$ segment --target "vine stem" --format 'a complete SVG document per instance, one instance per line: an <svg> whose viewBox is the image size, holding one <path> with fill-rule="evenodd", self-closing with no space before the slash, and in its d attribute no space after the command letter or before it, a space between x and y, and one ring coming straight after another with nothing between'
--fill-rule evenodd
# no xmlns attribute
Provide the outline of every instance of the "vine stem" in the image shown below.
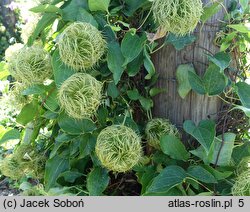
<svg viewBox="0 0 250 212"><path fill-rule="evenodd" d="M165 46L165 43L163 43L160 47L153 51L151 51L151 54L153 54L161 49Z"/></svg>
<svg viewBox="0 0 250 212"><path fill-rule="evenodd" d="M216 155L215 167L217 167L219 159L219 158L221 154L222 149L225 143L225 128L227 120L228 115L226 113L226 116L224 120L223 127L222 138L221 145L218 152L217 157Z"/></svg>
<svg viewBox="0 0 250 212"><path fill-rule="evenodd" d="M220 96L218 95L216 96L226 103L233 106L237 106L239 105L229 102Z"/></svg>
<svg viewBox="0 0 250 212"><path fill-rule="evenodd" d="M124 118L122 125L124 126L127 118L128 117L128 113L130 113L126 110Z"/></svg>
<svg viewBox="0 0 250 212"><path fill-rule="evenodd" d="M147 15L140 26L139 27L138 29L137 27L137 31L139 31L145 23L149 17L152 11L152 6L151 8Z"/></svg>
<svg viewBox="0 0 250 212"><path fill-rule="evenodd" d="M203 184L201 183L197 180L193 178L189 177L185 178L188 179L192 180L202 186L210 192L213 193L213 191L211 190Z"/></svg>

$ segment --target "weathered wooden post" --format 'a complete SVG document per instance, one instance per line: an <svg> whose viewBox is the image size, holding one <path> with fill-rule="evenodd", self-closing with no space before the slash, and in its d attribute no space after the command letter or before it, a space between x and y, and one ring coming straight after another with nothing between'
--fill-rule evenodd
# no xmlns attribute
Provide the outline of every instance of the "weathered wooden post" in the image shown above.
<svg viewBox="0 0 250 212"><path fill-rule="evenodd" d="M154 63L159 74L158 87L167 89L167 92L160 94L155 98L154 115L157 117L164 117L170 119L176 126L181 127L184 121L190 119L196 122L196 123L209 116L215 118L221 106L221 102L219 98L215 97L211 97L195 94L197 93L192 92L182 100L177 91L176 70L179 65L192 63L196 70L197 74L203 75L208 65L208 59L206 53L210 52L214 53L218 52L218 48L213 43L216 34L219 30L220 20L223 20L226 11L222 8L219 12L206 22L201 29L201 23L195 31L194 34L197 38L196 42L180 51L176 51L173 46L168 45L154 55L153 58ZM203 5L207 4L210 0L203 0ZM230 0L226 0L225 3L227 6L230 2Z"/></svg>

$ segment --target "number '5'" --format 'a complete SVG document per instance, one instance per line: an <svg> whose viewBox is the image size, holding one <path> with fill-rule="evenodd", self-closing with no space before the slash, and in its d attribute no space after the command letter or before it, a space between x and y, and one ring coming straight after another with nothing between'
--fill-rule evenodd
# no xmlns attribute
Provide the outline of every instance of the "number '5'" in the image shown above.
<svg viewBox="0 0 250 212"><path fill-rule="evenodd" d="M238 205L239 207L243 207L244 205L244 199L239 199Z"/></svg>

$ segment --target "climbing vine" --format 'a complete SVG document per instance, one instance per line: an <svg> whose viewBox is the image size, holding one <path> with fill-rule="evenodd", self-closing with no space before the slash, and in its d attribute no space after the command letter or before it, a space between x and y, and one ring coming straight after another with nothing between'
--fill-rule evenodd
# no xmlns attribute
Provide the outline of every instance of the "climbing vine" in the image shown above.
<svg viewBox="0 0 250 212"><path fill-rule="evenodd" d="M1 80L12 74L15 80L9 87L7 95L15 99L15 107L20 109L14 118L16 125L7 126L3 125L0 129L0 144L3 145L15 139L20 141L11 154L3 158L0 164L0 170L3 175L20 183L20 187L25 195L52 195L56 187L58 194L87 195L244 195L249 195L250 177L247 173L250 153L249 129L250 105L249 62L250 35L249 28L249 1L232 1L230 7L226 8L221 1L214 1L204 6L200 0L185 1L173 0L167 2L163 0L67 0L56 0L43 2L30 10L40 17L30 36L24 42L24 47L13 48L1 63ZM176 68L176 76L178 83L178 92L181 98L185 98L191 91L199 95L216 96L225 103L226 112L216 121L209 119L203 120L196 124L191 120L186 120L183 125L183 131L177 128L167 119L153 117L152 110L154 104L153 97L167 90L156 86L158 74L152 61L152 55L164 47L172 44L178 51L193 43L197 39L192 33L198 24L202 27L206 21L221 9L225 10L225 17L221 24L221 29L214 40L214 44L218 46L218 52L213 55L204 50L209 60L209 64L203 76L197 74L194 66L190 64L183 64ZM229 121L239 117L243 124L238 127Z"/></svg>

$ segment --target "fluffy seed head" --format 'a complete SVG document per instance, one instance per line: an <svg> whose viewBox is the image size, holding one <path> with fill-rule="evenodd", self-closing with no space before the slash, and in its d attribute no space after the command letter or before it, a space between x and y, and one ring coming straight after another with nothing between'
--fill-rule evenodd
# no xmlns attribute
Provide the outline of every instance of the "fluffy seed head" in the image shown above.
<svg viewBox="0 0 250 212"><path fill-rule="evenodd" d="M25 47L20 50L9 62L9 69L10 73L14 76L16 80L20 81L28 85L39 83L43 83L46 79L49 79L52 75L52 71L51 60L50 56L42 47L38 46L34 46L30 47Z"/></svg>
<svg viewBox="0 0 250 212"><path fill-rule="evenodd" d="M147 140L149 145L157 149L160 149L160 140L161 136L166 135L164 134L179 136L179 134L177 128L173 125L171 124L169 120L160 118L156 118L149 121L146 126L145 132Z"/></svg>
<svg viewBox="0 0 250 212"><path fill-rule="evenodd" d="M3 159L0 163L0 170L3 175L9 177L14 180L18 180L27 175L31 176L36 179L42 179L44 174L44 170L46 161L46 157L44 156L42 152L38 152L35 148L30 145L25 144L21 144L14 152L13 154Z"/></svg>
<svg viewBox="0 0 250 212"><path fill-rule="evenodd" d="M232 188L232 195L235 196L250 196L250 171L249 169L245 171L239 175L236 179L235 183Z"/></svg>
<svg viewBox="0 0 250 212"><path fill-rule="evenodd" d="M112 171L117 172L125 172L131 170L140 160L142 156L142 152L141 139L132 129L122 125L112 125L102 130L97 139L95 150L98 157L103 166Z"/></svg>
<svg viewBox="0 0 250 212"><path fill-rule="evenodd" d="M12 57L16 57L15 56L18 52L20 50L24 47L24 45L20 43L16 43L8 47L5 51L5 59L6 61L10 61Z"/></svg>
<svg viewBox="0 0 250 212"><path fill-rule="evenodd" d="M250 157L245 157L238 165L236 171L238 175L239 175L247 170L249 170L250 172Z"/></svg>
<svg viewBox="0 0 250 212"><path fill-rule="evenodd" d="M19 167L18 161L14 160L13 157L9 156L0 161L0 168L1 174L14 180L17 180L22 178L23 176L24 175L22 170L20 170L20 165Z"/></svg>
<svg viewBox="0 0 250 212"><path fill-rule="evenodd" d="M83 71L91 68L96 65L103 55L105 51L106 47L106 43L102 35L98 29L88 23L76 22L68 26L61 35L58 42L60 57L64 63L78 71Z"/></svg>
<svg viewBox="0 0 250 212"><path fill-rule="evenodd" d="M16 107L17 109L21 109L22 107L30 102L31 102L32 98L30 96L26 96L22 95L22 93L26 88L26 86L21 83L15 82L10 91L9 92L9 99L10 103Z"/></svg>
<svg viewBox="0 0 250 212"><path fill-rule="evenodd" d="M193 31L197 25L199 21L203 11L202 5L202 1L200 0L155 0L152 7L154 18L156 23L158 23L161 28L167 32L167 31L177 35L183 36Z"/></svg>
<svg viewBox="0 0 250 212"><path fill-rule="evenodd" d="M102 95L102 83L98 81L90 75L85 73L76 73L69 78L65 81L64 81L59 90L58 99L62 109L71 117L77 119L90 118L94 115L100 104Z"/></svg>

